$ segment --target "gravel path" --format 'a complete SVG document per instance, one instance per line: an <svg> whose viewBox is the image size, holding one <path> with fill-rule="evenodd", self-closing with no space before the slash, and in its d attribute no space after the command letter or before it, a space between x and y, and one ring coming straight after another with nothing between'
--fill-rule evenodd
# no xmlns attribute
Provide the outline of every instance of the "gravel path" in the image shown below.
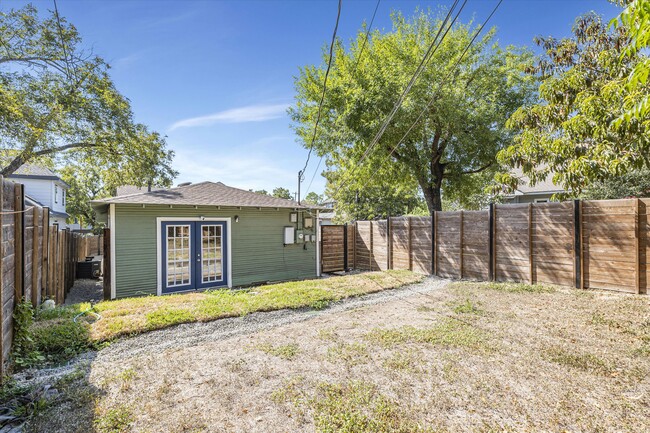
<svg viewBox="0 0 650 433"><path fill-rule="evenodd" d="M97 355L97 361L111 361L139 355L148 352L160 352L167 349L189 347L207 342L223 340L230 337L262 331L291 323L309 320L316 317L406 298L441 289L448 284L449 280L432 277L428 277L422 282L404 287L346 299L332 304L323 310L303 309L286 309L277 311L253 313L246 316L216 320L211 322L183 324L165 329L147 333L121 340L100 351Z"/></svg>
<svg viewBox="0 0 650 433"><path fill-rule="evenodd" d="M103 284L102 280L90 279L77 279L75 283L66 297L65 305L70 305L85 302L90 302L95 303L101 301L103 298Z"/></svg>
<svg viewBox="0 0 650 433"><path fill-rule="evenodd" d="M321 316L389 302L419 295L441 289L451 281L434 277L428 277L422 282L404 287L341 300L322 310L305 309L288 309L266 312L253 313L246 316L222 319L203 323L188 323L150 332L127 338L123 338L98 352L86 352L62 366L42 369L29 369L13 376L19 384L29 384L50 383L80 367L88 368L93 361L110 362L148 353L154 353L173 348L185 348L213 341L220 341L233 337L267 330L292 323L304 321ZM74 292L76 299L93 293L96 284L101 290L101 281L93 280L79 280L75 285L76 291L69 294L70 300ZM87 301L91 298L85 297L81 301Z"/></svg>

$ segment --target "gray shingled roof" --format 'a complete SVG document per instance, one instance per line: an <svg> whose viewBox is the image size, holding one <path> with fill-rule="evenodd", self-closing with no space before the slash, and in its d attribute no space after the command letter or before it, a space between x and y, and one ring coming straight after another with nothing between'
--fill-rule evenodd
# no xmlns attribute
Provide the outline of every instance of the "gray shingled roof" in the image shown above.
<svg viewBox="0 0 650 433"><path fill-rule="evenodd" d="M140 187L133 185L123 185L117 187L116 192L116 196L130 195L144 192L148 192L148 187ZM165 189L157 186L153 186L151 189L154 191Z"/></svg>
<svg viewBox="0 0 650 433"><path fill-rule="evenodd" d="M194 205L227 206L285 208L309 208L309 206L300 205L295 201L268 196L228 186L220 182L211 182L207 181L199 183L167 189L113 197L94 201L93 204L108 204L112 203L125 204Z"/></svg>

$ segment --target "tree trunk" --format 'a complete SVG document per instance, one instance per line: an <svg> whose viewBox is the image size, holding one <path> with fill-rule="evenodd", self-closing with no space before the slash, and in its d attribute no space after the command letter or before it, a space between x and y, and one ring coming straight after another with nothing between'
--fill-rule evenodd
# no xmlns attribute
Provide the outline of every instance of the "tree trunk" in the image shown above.
<svg viewBox="0 0 650 433"><path fill-rule="evenodd" d="M436 182L436 185L427 184L425 185L420 185L423 191L428 210L432 215L434 211L442 211L441 192L441 182Z"/></svg>

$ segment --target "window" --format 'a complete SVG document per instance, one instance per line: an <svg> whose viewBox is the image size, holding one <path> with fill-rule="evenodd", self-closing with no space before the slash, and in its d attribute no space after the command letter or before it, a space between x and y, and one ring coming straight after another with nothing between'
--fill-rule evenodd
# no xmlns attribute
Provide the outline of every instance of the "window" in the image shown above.
<svg viewBox="0 0 650 433"><path fill-rule="evenodd" d="M66 196L66 192L63 188L62 193L62 205L65 206Z"/></svg>
<svg viewBox="0 0 650 433"><path fill-rule="evenodd" d="M59 186L55 185L54 194L54 202L57 203L58 203L58 187Z"/></svg>
<svg viewBox="0 0 650 433"><path fill-rule="evenodd" d="M535 198L534 203L547 203L550 201L547 199L536 199Z"/></svg>

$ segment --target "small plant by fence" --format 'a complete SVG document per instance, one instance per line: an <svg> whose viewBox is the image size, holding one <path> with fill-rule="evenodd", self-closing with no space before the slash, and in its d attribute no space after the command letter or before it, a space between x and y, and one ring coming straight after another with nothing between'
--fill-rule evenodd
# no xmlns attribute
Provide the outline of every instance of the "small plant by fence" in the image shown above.
<svg viewBox="0 0 650 433"><path fill-rule="evenodd" d="M401 217L375 221L359 221L347 226L322 226L321 263L323 273L352 268L363 270L405 269L452 278L465 278L489 281L510 281L530 283L546 283L585 288L607 289L635 293L647 293L648 271L648 233L650 229L646 209L650 199L624 199L615 200L493 205L485 211L435 212L434 217Z"/></svg>
<svg viewBox="0 0 650 433"><path fill-rule="evenodd" d="M63 303L67 292L74 284L77 258L81 252L80 248L93 241L82 239L86 236L59 229L58 225L50 225L48 207L25 207L24 185L5 180L0 177L0 201L2 208L0 215L0 256L2 263L2 272L0 280L0 321L1 325L0 344L0 378L4 375L6 365L11 349L14 325L13 314L16 303L23 299L31 301L34 306L38 306L46 299L52 299L58 304Z"/></svg>

